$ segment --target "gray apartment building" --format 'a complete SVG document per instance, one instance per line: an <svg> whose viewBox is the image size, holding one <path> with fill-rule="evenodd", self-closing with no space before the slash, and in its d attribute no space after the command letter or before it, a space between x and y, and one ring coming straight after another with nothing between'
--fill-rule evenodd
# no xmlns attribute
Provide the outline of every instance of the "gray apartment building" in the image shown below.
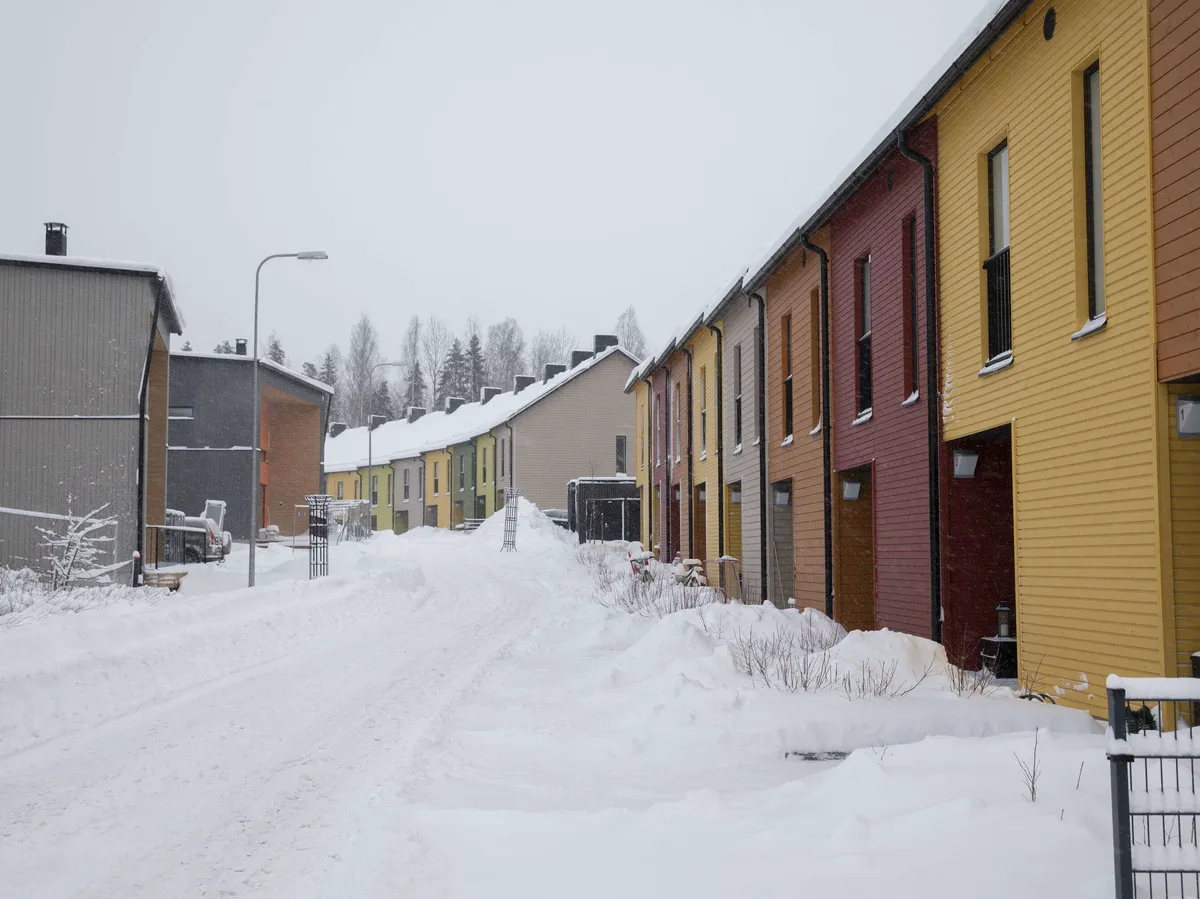
<svg viewBox="0 0 1200 899"><path fill-rule="evenodd" d="M60 534L93 511L108 523L100 531L102 556L94 562L116 580L129 575L133 551L144 549L146 525L163 523L167 472L166 443L170 337L182 333L182 322L167 275L155 266L67 257L65 225L47 224L45 256L0 255L0 456L0 566L46 569L43 528Z"/></svg>
<svg viewBox="0 0 1200 899"><path fill-rule="evenodd" d="M171 357L167 505L191 515L199 515L208 499L226 501L225 529L237 540L249 539L252 484L253 408L253 359L246 355L245 341L238 341L236 354L173 353ZM304 504L306 495L320 492L325 431L332 388L267 359L259 359L259 385L261 394L259 526L276 525L284 536L307 528L307 519L295 515L295 506Z"/></svg>

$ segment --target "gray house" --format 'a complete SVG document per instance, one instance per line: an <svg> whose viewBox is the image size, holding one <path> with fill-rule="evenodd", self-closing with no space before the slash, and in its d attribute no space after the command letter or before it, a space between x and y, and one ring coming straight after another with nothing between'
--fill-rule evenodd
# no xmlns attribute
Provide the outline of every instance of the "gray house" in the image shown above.
<svg viewBox="0 0 1200 899"><path fill-rule="evenodd" d="M239 341L237 354L172 353L170 377L168 506L191 515L199 515L207 499L224 500L227 505L225 527L235 539L249 539L253 432L253 359L245 354L245 341ZM308 528L305 516L296 517L295 506L305 504L305 495L321 492L321 469L331 387L266 359L259 359L259 384L261 396L260 526L276 525L284 536Z"/></svg>
<svg viewBox="0 0 1200 899"><path fill-rule="evenodd" d="M134 550L145 550L145 525L163 523L167 470L166 434L170 336L181 333L182 323L166 273L154 266L66 257L66 226L48 223L45 256L0 255L0 460L0 566L46 568L43 528L60 535L91 512L108 523L95 534L104 539L94 568L110 568L115 579L126 575Z"/></svg>

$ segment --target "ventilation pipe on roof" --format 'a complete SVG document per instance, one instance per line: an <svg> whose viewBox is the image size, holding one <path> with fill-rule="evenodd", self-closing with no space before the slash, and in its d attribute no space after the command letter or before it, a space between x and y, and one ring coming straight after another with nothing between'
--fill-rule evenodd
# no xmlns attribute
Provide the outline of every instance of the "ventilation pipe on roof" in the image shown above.
<svg viewBox="0 0 1200 899"><path fill-rule="evenodd" d="M566 371L568 366L561 364L548 363L544 367L543 383L545 383L557 375Z"/></svg>
<svg viewBox="0 0 1200 899"><path fill-rule="evenodd" d="M492 399L502 392L499 387L483 386L481 389L480 403L485 405Z"/></svg>
<svg viewBox="0 0 1200 899"><path fill-rule="evenodd" d="M904 157L922 166L924 201L923 210L926 319L927 423L929 495L930 582L931 596L931 634L934 641L941 642L942 618L940 572L940 450L939 427L937 326L935 296L936 284L934 240L934 169L932 161L908 145L905 133L897 130L897 148Z"/></svg>
<svg viewBox="0 0 1200 899"><path fill-rule="evenodd" d="M445 411L448 415L452 413L465 403L465 399L461 397L448 396L445 401Z"/></svg>
<svg viewBox="0 0 1200 899"><path fill-rule="evenodd" d="M329 425L329 437L336 437L347 429L347 424L343 422L331 422Z"/></svg>
<svg viewBox="0 0 1200 899"><path fill-rule="evenodd" d="M570 366L573 369L583 362L591 358L594 354L590 351L584 350L576 350L572 352Z"/></svg>
<svg viewBox="0 0 1200 899"><path fill-rule="evenodd" d="M833 617L832 468L830 360L829 337L829 293L828 254L824 249L812 243L808 234L801 234L801 245L807 250L816 254L820 261L820 299L821 383L821 420L822 436L825 596L826 616Z"/></svg>
<svg viewBox="0 0 1200 899"><path fill-rule="evenodd" d="M248 341L244 338L240 338L235 340L235 354L241 356L246 356L247 354Z"/></svg>
<svg viewBox="0 0 1200 899"><path fill-rule="evenodd" d="M518 394L531 385L537 380L534 376L518 375L514 379L513 393Z"/></svg>
<svg viewBox="0 0 1200 899"><path fill-rule="evenodd" d="M45 256L67 256L67 237L68 225L57 222L45 222Z"/></svg>
<svg viewBox="0 0 1200 899"><path fill-rule="evenodd" d="M417 406L409 406L407 413L407 421L410 423L414 422L426 414L427 410L425 407Z"/></svg>
<svg viewBox="0 0 1200 899"><path fill-rule="evenodd" d="M619 339L616 335L602 334L594 335L594 352L597 356L609 348L619 344Z"/></svg>

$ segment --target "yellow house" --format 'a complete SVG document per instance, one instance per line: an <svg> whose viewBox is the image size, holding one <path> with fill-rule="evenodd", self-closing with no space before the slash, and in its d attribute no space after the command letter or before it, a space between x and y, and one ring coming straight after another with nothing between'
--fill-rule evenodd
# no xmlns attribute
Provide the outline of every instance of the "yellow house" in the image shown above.
<svg viewBox="0 0 1200 899"><path fill-rule="evenodd" d="M723 555L721 513L724 503L724 488L719 457L719 397L721 384L717 334L722 328L722 321L698 324L685 346L685 352L691 355L691 496L692 554L704 562L711 583L716 583L719 575L717 560Z"/></svg>
<svg viewBox="0 0 1200 899"><path fill-rule="evenodd" d="M651 508L652 494L650 485L649 450L649 441L651 436L650 403L650 387L638 376L641 370L640 366L631 376L633 383L626 388L632 389L635 399L635 441L634 470L640 504L640 525L642 545L651 550L655 544L653 508Z"/></svg>
<svg viewBox="0 0 1200 899"><path fill-rule="evenodd" d="M358 470L351 470L347 471L325 471L325 492L336 499L347 500L361 498L362 482L362 472Z"/></svg>
<svg viewBox="0 0 1200 899"><path fill-rule="evenodd" d="M452 498L451 493L451 468L452 454L450 449L444 449L424 453L425 486L424 524L428 526L447 528L451 527Z"/></svg>
<svg viewBox="0 0 1200 899"><path fill-rule="evenodd" d="M1015 638L1020 674L1061 702L1104 711L1104 675L1176 675L1167 451L1168 411L1166 388L1156 382L1147 11L1146 0L1058 0L1031 4L937 103L940 336L943 385L943 602L946 643L1003 633L1004 606L1015 608Z"/></svg>
<svg viewBox="0 0 1200 899"><path fill-rule="evenodd" d="M362 467L359 472L362 483L366 484L371 504L372 530L393 530L394 486L394 470L389 460L378 462L372 461L372 468Z"/></svg>
<svg viewBox="0 0 1200 899"><path fill-rule="evenodd" d="M489 432L480 435L475 438L476 473L475 478L476 494L482 501L483 517L490 517L497 509L498 470L496 457L497 441L493 433Z"/></svg>

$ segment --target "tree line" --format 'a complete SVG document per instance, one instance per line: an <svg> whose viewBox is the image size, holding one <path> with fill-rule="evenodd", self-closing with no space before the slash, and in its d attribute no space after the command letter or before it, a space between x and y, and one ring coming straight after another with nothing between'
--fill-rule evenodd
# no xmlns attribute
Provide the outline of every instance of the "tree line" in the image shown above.
<svg viewBox="0 0 1200 899"><path fill-rule="evenodd" d="M485 385L511 391L516 375L540 374L547 363L567 364L577 344L575 334L565 327L552 331L541 329L528 341L519 322L511 316L485 329L477 316L468 317L463 331L455 333L439 316L413 316L406 327L398 358L383 353L378 332L365 312L352 327L345 352L338 343L331 343L318 359L301 363L302 373L336 388L329 417L353 427L364 425L368 415L378 415L390 420L402 417L409 406L440 409L448 397L461 397L469 402L478 400ZM623 348L640 359L648 349L632 305L621 313L613 330ZM260 354L286 367L289 359L274 331L260 347ZM227 339L213 348L215 353L234 353L234 345Z"/></svg>

